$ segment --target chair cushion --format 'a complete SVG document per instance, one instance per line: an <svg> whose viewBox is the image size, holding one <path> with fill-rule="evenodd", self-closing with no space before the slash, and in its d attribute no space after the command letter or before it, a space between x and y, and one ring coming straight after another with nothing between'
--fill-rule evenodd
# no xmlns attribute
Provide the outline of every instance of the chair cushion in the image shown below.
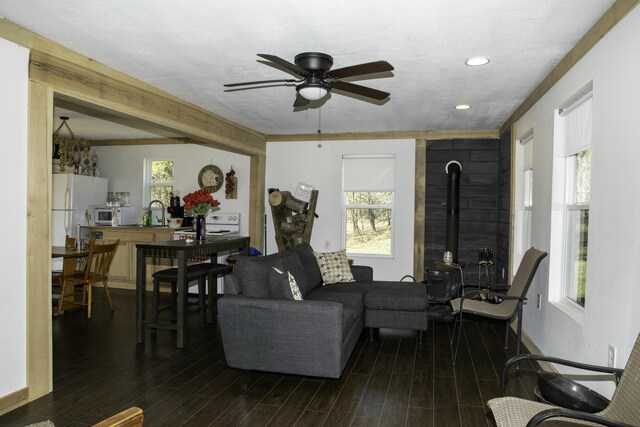
<svg viewBox="0 0 640 427"><path fill-rule="evenodd" d="M329 252L314 252L317 262L319 268L325 285L328 284L351 282L355 281L349 265L345 250L339 250L341 251Z"/></svg>
<svg viewBox="0 0 640 427"><path fill-rule="evenodd" d="M207 274L211 272L216 276L220 275L224 275L230 272L231 268L229 265L216 263L206 262L201 263L193 264L187 266L188 272L199 272L203 274Z"/></svg>
<svg viewBox="0 0 640 427"><path fill-rule="evenodd" d="M153 277L163 281L170 282L177 282L178 278L178 268L174 267L158 271L152 274ZM195 270L191 270L187 267L187 280L190 281L198 279L202 275L206 273L201 271Z"/></svg>
<svg viewBox="0 0 640 427"><path fill-rule="evenodd" d="M272 268L269 274L269 283L271 295L272 298L281 299L302 300L303 298L294 276L288 271L283 271L273 267Z"/></svg>

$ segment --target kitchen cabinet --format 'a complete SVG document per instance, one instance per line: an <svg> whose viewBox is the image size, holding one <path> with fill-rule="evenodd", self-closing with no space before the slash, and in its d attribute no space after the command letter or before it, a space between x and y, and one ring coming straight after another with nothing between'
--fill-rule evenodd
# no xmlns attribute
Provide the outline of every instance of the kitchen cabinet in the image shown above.
<svg viewBox="0 0 640 427"><path fill-rule="evenodd" d="M92 226L88 227L81 227L83 236L88 229L88 235L110 241L121 239L110 268L109 281L109 288L136 289L136 244L149 242L173 240L173 235L176 229L165 227L132 227L122 226L118 227L104 226ZM159 258L147 261L147 289L152 290L152 274L156 271L171 266L171 259Z"/></svg>

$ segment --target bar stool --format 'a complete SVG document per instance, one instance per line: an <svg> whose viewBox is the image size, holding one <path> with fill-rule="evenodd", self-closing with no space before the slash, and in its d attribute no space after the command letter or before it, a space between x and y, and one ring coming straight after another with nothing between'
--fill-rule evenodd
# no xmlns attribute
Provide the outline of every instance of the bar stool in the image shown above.
<svg viewBox="0 0 640 427"><path fill-rule="evenodd" d="M216 305L217 286L216 286L215 281L219 276L223 276L231 272L231 266L229 265L209 262L202 262L204 263L192 264L187 267L188 269L205 275L209 284L209 291L207 294L207 301L208 309L206 316L208 323L213 323L214 319L213 310Z"/></svg>
<svg viewBox="0 0 640 427"><path fill-rule="evenodd" d="M207 316L205 298L206 289L205 282L205 278L208 278L210 284L214 283L214 279L229 272L231 268L227 265L214 263L200 263L187 265L186 278L188 283L198 280L198 304L200 312L200 323L201 327L205 326L207 319L211 324L213 321L212 311ZM171 307L172 313L176 312L178 269L174 267L158 271L152 274L153 280L152 313L152 322L156 323L159 311L166 309L168 307L159 308L158 304L160 285L161 281L171 284ZM214 294L210 285L210 291L208 297L209 310L213 309Z"/></svg>

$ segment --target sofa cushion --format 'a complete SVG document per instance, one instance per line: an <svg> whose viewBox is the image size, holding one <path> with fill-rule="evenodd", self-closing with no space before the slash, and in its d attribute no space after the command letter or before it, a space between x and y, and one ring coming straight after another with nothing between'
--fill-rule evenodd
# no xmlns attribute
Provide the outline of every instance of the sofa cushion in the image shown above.
<svg viewBox="0 0 640 427"><path fill-rule="evenodd" d="M238 257L235 270L237 279L243 295L249 297L270 298L269 276L271 268L274 266L283 271L291 271L296 278L299 284L305 280L306 276L300 272L301 268L296 271L296 262L300 263L296 251L286 251L261 257L257 256L244 256Z"/></svg>
<svg viewBox="0 0 640 427"><path fill-rule="evenodd" d="M311 246L307 243L302 243L294 248L297 254L302 267L305 271L308 282L307 284L309 288L305 290L301 288L301 291L304 295L311 290L322 285L323 283L322 276L320 272L314 252Z"/></svg>
<svg viewBox="0 0 640 427"><path fill-rule="evenodd" d="M349 265L345 250L339 250L341 251L329 252L314 252L322 277L323 281L325 285L329 284L338 283L351 282L355 281Z"/></svg>
<svg viewBox="0 0 640 427"><path fill-rule="evenodd" d="M428 301L425 283L378 282L374 282L364 294L364 304L367 309L380 310L419 311L427 311Z"/></svg>
<svg viewBox="0 0 640 427"><path fill-rule="evenodd" d="M278 299L283 299L302 300L303 298L298 287L295 277L288 271L284 272L274 267L273 266L269 274L269 282L271 297Z"/></svg>
<svg viewBox="0 0 640 427"><path fill-rule="evenodd" d="M361 312L364 308L363 297L364 293L360 291L356 290L339 289L331 290L332 286L326 286L315 289L304 298L308 300L325 301L329 301L341 303L345 307L350 307Z"/></svg>

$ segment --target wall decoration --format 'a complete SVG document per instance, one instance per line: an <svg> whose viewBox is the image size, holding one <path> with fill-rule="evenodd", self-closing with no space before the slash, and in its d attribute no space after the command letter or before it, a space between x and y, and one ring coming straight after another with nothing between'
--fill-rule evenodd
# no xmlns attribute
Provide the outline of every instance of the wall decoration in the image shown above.
<svg viewBox="0 0 640 427"><path fill-rule="evenodd" d="M234 170L232 165L230 171L226 173L225 180L226 184L225 185L225 199L237 199L237 178Z"/></svg>
<svg viewBox="0 0 640 427"><path fill-rule="evenodd" d="M223 181L223 174L220 168L214 165L210 164L203 167L200 171L198 177L198 183L201 189L204 189L208 192L213 193L217 191L222 187Z"/></svg>

